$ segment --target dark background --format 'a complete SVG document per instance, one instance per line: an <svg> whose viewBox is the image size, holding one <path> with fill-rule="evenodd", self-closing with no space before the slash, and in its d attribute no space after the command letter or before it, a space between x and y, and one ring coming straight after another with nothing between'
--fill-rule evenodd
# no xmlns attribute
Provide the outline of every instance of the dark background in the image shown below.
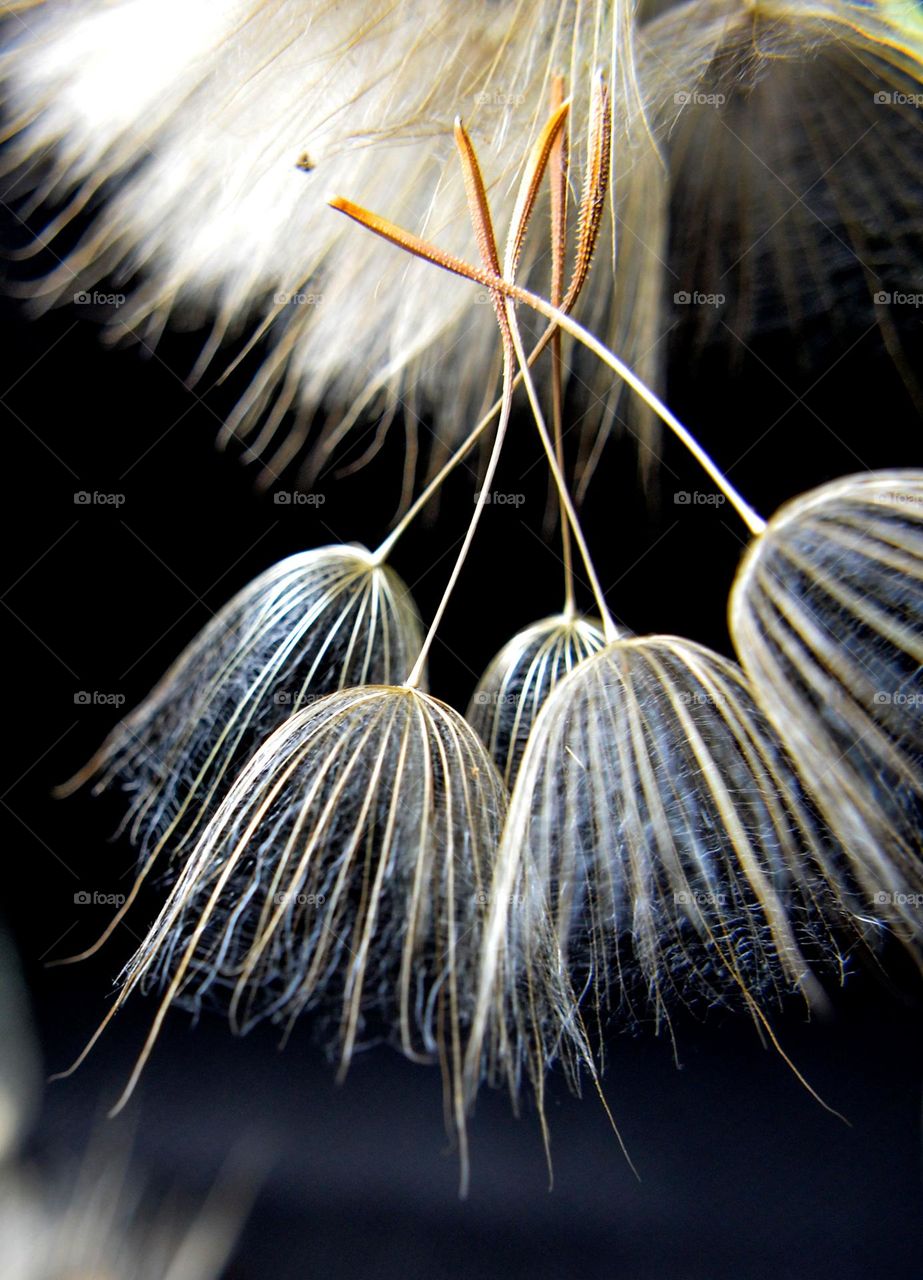
<svg viewBox="0 0 923 1280"><path fill-rule="evenodd" d="M459 1202L456 1163L443 1132L439 1077L381 1048L362 1056L340 1088L304 1026L282 1053L268 1030L237 1041L219 1021L171 1015L127 1118L139 1168L192 1198L205 1192L230 1151L269 1167L229 1275L236 1277L676 1277L910 1277L920 1274L920 991L901 957L891 957L888 975L854 973L826 1016L809 1024L795 1006L775 1026L798 1069L852 1127L821 1109L745 1020L679 1021L677 1071L668 1037L610 1035L607 1094L642 1180L633 1179L594 1097L575 1100L553 1079L549 1103L556 1186L549 1195L538 1125L528 1105L516 1120L505 1096L484 1094L472 1124L472 1193ZM322 480L323 508L280 506L258 492L236 446L219 455L214 436L246 383L248 366L223 387L183 385L204 335L168 332L154 352L105 348L86 310L67 305L29 323L21 303L2 301L3 585L8 763L2 793L4 914L21 948L46 1069L66 1067L107 1008L116 976L159 905L153 890L97 958L71 969L47 969L44 962L87 946L107 923L107 908L74 905L76 891L124 892L134 860L125 840L110 840L121 813L118 797L51 800L50 789L83 763L118 717L112 707L75 704L79 690L123 695L130 708L219 605L269 563L302 547L380 537L397 501L400 447L349 481ZM670 339L670 401L763 514L810 485L856 469L919 463L919 416L865 315L817 319L810 334L765 333L748 355L719 342L698 352L691 324L679 324ZM743 545L743 529L727 508L675 506L673 492L710 487L679 449L665 444L657 494L642 494L630 434L609 449L587 504L587 529L615 615L635 631L678 632L727 652L726 598ZM559 607L557 548L542 546L545 483L526 417L520 413L497 489L527 494L521 509L490 508L432 657L431 689L462 709L489 657L517 628ZM49 1086L30 1150L41 1165L81 1152L102 1110L116 1098L150 1022L152 1003L138 998L123 1012L76 1076ZM449 485L437 520L409 535L394 560L427 617L436 605L471 505L471 473ZM75 491L124 493L124 506L75 505ZM918 361L920 324L914 313L901 321L908 359ZM4 248L25 244L26 228L9 212L2 226ZM51 264L42 258L8 270L18 280Z"/></svg>

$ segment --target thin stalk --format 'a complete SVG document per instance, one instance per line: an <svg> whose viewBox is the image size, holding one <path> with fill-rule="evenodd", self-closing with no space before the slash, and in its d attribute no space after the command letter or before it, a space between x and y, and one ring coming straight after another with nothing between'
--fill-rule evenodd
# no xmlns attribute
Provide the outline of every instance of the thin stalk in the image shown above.
<svg viewBox="0 0 923 1280"><path fill-rule="evenodd" d="M579 550L603 624L604 636L608 644L620 638L620 633L609 610L573 503L540 407L534 384L528 370L520 332L512 304L507 301L507 316L515 352L523 374L523 378L533 415L557 490L560 502Z"/></svg>
<svg viewBox="0 0 923 1280"><path fill-rule="evenodd" d="M386 561L400 537L439 489L447 478L471 451L503 407L504 399L502 393L484 416L472 430L463 442L416 498L393 529L371 555L371 560L377 565ZM558 325L550 323L528 356L527 366L533 366L554 336ZM515 391L523 380L521 369L512 380L511 391Z"/></svg>
<svg viewBox="0 0 923 1280"><path fill-rule="evenodd" d="M502 449L509 420L513 393L513 379L512 372L513 350L505 341L504 348L502 409L495 438L472 518L448 582L410 674L403 686L414 690L419 685L430 649L474 538L480 518L487 501Z"/></svg>
<svg viewBox="0 0 923 1280"><path fill-rule="evenodd" d="M549 160L551 200L551 303L559 308L562 303L567 234L567 192L568 158L567 134L562 130L555 138ZM551 340L551 390L555 455L560 473L564 473L563 427L563 373L560 329L555 328ZM562 555L564 570L564 614L569 620L575 616L574 583L571 532L566 510L556 484L561 531ZM559 73L553 79L551 99L553 112L564 101L564 79Z"/></svg>

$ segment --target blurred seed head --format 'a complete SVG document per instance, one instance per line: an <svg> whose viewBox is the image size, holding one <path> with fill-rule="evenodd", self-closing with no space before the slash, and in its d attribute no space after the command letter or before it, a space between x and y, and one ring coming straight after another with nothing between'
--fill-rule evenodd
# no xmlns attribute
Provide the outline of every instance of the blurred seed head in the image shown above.
<svg viewBox="0 0 923 1280"><path fill-rule="evenodd" d="M432 467L476 416L496 358L490 310L465 283L446 279L433 291L427 268L356 232L325 208L326 192L343 189L462 256L471 249L462 180L450 160L452 119L460 113L490 164L494 208L512 207L522 161L544 118L551 74L564 72L572 98L569 150L583 167L592 75L604 69L615 99L613 220L583 305L582 319L647 380L656 384L663 337L678 316L663 313L664 283L724 297L720 306L687 309L707 340L742 341L766 327L787 329L805 352L812 323L831 315L870 314L909 381L913 375L894 310L873 305L873 294L916 280L921 253L920 192L921 128L911 104L920 89L923 34L915 6L894 0L864 6L844 0L698 0L685 4L601 0L523 5L414 0L342 6L311 0L225 0L196 8L169 0L86 0L74 5L28 4L7 23L2 73L18 177L5 199L34 188L33 201L56 209L42 242L107 196L83 240L33 293L44 300L69 299L108 278L128 288L110 323L110 335L152 344L173 314L214 327L194 373L201 375L226 337L267 329L269 350L227 428L267 462L266 483L310 441L313 470L349 440L354 422L402 415L410 459L416 459L424 420L433 419ZM580 352L570 353L574 387L588 386L581 470L591 473L618 412L620 394ZM543 291L548 257L534 238L526 246L518 277ZM315 430L314 415L322 405L330 416Z"/></svg>
<svg viewBox="0 0 923 1280"><path fill-rule="evenodd" d="M434 291L429 269L358 233L325 207L330 190L350 191L461 254L472 245L462 179L451 158L453 118L460 113L494 162L490 176L499 204L513 205L523 155L545 119L550 73L566 69L576 112L571 151L583 157L592 75L603 65L625 106L619 151L632 142L632 184L660 181L657 157L639 121L627 90L632 78L629 0L525 6L479 0L461 10L446 0L376 0L345 6L314 0L226 0L200 9L161 0L91 0L75 6L39 5L9 27L4 73L12 129L20 128L13 159L36 183L35 159L51 156L35 198L63 205L45 239L107 189L106 209L62 265L37 288L48 301L89 290L105 276L133 281L112 321L111 334L151 344L174 311L215 326L195 372L202 372L224 338L270 324L272 346L227 428L268 461L266 481L300 450L321 404L332 414L313 439L315 464L342 440L356 416L390 415L400 406L411 447L428 416L436 427L433 466L475 418L495 367L496 343L490 308L462 282L445 280ZM622 300L613 301L611 272L585 312L592 325L649 365L656 338L643 308L628 306L636 272L625 269ZM637 255L643 241L626 236L617 246L610 227L610 257ZM540 268L545 246L527 245L519 276ZM649 218L647 244L657 237Z"/></svg>

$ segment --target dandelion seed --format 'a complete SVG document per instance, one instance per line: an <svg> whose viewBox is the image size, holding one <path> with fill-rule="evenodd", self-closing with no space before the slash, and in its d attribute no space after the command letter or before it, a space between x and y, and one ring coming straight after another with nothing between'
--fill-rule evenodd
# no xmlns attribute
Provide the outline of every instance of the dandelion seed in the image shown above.
<svg viewBox="0 0 923 1280"><path fill-rule="evenodd" d="M235 782L126 973L119 1003L138 985L165 992L154 1034L170 1002L194 1011L210 1005L227 1012L240 1033L266 1018L288 1028L303 1011L315 1009L331 1023L330 1047L345 1070L355 1050L381 1037L395 1043L408 1057L421 1061L443 1060L450 1090L457 1092L462 1050L461 1027L468 1018L495 851L506 806L506 791L483 746L458 713L416 689L372 687L335 693L296 715L267 740ZM459 1104L452 1102L454 1122L463 1128Z"/></svg>
<svg viewBox="0 0 923 1280"><path fill-rule="evenodd" d="M513 395L512 346L504 330L503 391L499 418L481 492L440 603L404 685L345 689L296 714L264 742L237 779L195 848L160 915L127 968L118 999L73 1068L77 1067L132 990L155 982L165 989L154 1023L120 1102L129 1098L172 1003L197 1009L210 999L227 1006L233 1027L243 1031L267 1016L289 1027L304 1010L320 1006L335 1022L334 1048L344 1072L359 1042L378 1033L394 1040L408 1057L441 1061L448 1111L460 1148L462 1191L467 1181L464 1072L466 1027L473 1007L481 929L508 794L480 739L458 713L420 691L426 660L477 529L504 442ZM472 163L464 173L472 205L488 217L479 169ZM424 493L373 559L378 563L428 495ZM492 1046L486 1047L484 1073L491 1074ZM463 153L469 142L459 125L457 138ZM501 326L505 304L493 295Z"/></svg>
<svg viewBox="0 0 923 1280"><path fill-rule="evenodd" d="M824 873L831 849L781 745L757 706L745 679L733 664L700 646L671 636L617 641L587 659L552 692L533 729L513 792L499 863L500 898L545 897L553 920L554 951L577 990L591 980L593 1006L636 1022L652 1017L659 1023L680 1005L767 1007L789 991L817 992L808 963L826 957ZM548 963L531 937L530 917L513 911L485 944L524 963L534 976Z"/></svg>
<svg viewBox="0 0 923 1280"><path fill-rule="evenodd" d="M176 869L185 850L213 815L231 782L262 739L296 709L333 690L359 684L401 681L409 672L421 644L421 634L415 604L396 573L360 547L334 546L292 555L261 574L219 611L174 663L145 701L119 724L87 766L59 792L64 795L94 776L98 793L118 779L132 798L126 823L141 852L140 874L116 921L126 913L145 878L167 849ZM114 921L96 946L111 934Z"/></svg>
<svg viewBox="0 0 923 1280"><path fill-rule="evenodd" d="M920 710L923 705L923 472L886 471L842 478L801 496L781 508L746 554L731 596L730 619L735 645L760 703L786 745L848 855L850 865L830 883L855 913L886 920L917 950L923 940L923 735Z"/></svg>

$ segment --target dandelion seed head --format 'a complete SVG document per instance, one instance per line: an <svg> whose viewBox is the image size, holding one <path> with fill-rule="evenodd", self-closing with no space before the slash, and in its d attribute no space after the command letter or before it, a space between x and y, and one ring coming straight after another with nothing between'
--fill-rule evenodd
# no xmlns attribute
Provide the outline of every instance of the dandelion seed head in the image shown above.
<svg viewBox="0 0 923 1280"><path fill-rule="evenodd" d="M358 546L329 546L292 555L263 572L225 605L182 653L145 701L118 725L87 769L98 777L97 789L119 780L131 797L131 833L146 854L167 837L174 853L184 846L217 808L228 786L263 738L294 711L336 689L358 684L403 680L408 674L421 644L420 622L410 594L395 572Z"/></svg>
<svg viewBox="0 0 923 1280"><path fill-rule="evenodd" d="M580 121L585 120L593 72L613 58L613 26L628 30L621 4L512 6L481 1L464 7L416 0L343 6L309 0L231 0L193 8L144 0L38 7L13 26L4 67L8 111L23 128L16 145L25 170L45 155L56 156L43 175L48 200L74 199L74 212L113 178L103 214L60 268L38 288L42 298L68 297L108 274L136 277L113 322L115 333L152 342L172 312L215 321L210 355L223 336L271 319L272 347L228 427L269 460L268 476L299 451L320 405L342 417L406 408L409 423L431 414L443 442L455 443L463 422L472 420L494 365L495 333L483 301L461 282L445 281L434 291L428 269L351 230L325 206L330 189L355 191L455 253L471 247L463 184L451 158L451 122L459 112L495 159L490 178L500 200L512 202L525 142L541 127L551 71L567 68ZM634 326L628 311L617 321L610 287L595 296L592 321L624 342ZM524 279L544 253L528 245L519 272ZM322 453L338 436L332 421L314 442ZM586 147L582 124L571 141L576 156ZM636 348L643 363L653 335Z"/></svg>
<svg viewBox="0 0 923 1280"><path fill-rule="evenodd" d="M482 929L507 795L501 779L479 738L456 711L417 689L372 686L336 692L295 715L266 740L239 776L194 851L153 927L127 970L123 996L137 985L166 989L165 1000L194 1011L210 1005L225 1011L240 1032L265 1019L288 1028L304 1010L314 1010L333 1054L345 1068L357 1047L385 1038L414 1060L441 1061L451 1089L460 1090L463 1027L470 1021ZM464 1128L459 1097L452 1113L457 1130Z"/></svg>
<svg viewBox="0 0 923 1280"><path fill-rule="evenodd" d="M906 470L877 472L845 477L805 494L782 507L750 549L734 586L729 617L735 644L759 701L784 742L849 857L849 873L833 879L836 892L865 914L880 915L917 945L923 937L923 863L919 857L923 835L923 735L920 712L923 702L923 472Z"/></svg>
<svg viewBox="0 0 923 1280"><path fill-rule="evenodd" d="M498 862L499 902L526 903L526 910L495 910L486 928L480 1012L485 1021L491 1000L506 1002L489 1016L517 1024L521 1043L549 1043L549 1033L583 1036L566 992L584 993L595 1018L615 1014L624 1025L661 1020L680 1007L741 1006L751 1010L775 1004L791 991L814 992L810 964L837 954L823 917L829 911L821 871L833 852L793 770L738 667L699 645L672 636L617 641L588 658L556 686L537 719L515 784ZM525 983L531 995L514 994ZM536 1006L538 1027L529 1027Z"/></svg>

